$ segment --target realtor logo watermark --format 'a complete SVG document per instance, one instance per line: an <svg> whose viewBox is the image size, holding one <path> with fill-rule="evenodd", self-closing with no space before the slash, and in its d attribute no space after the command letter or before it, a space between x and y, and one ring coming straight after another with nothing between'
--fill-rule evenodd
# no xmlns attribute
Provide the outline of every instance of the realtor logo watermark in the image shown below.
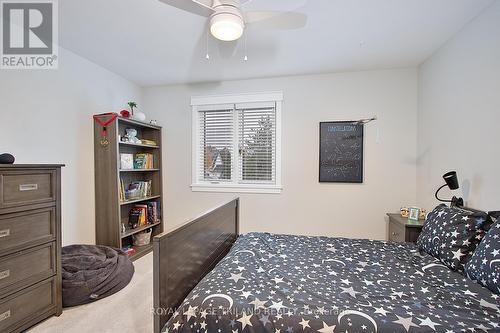
<svg viewBox="0 0 500 333"><path fill-rule="evenodd" d="M0 0L1 38L1 55L0 69L57 69L58 65L58 23L57 0L33 0L29 1L19 0Z"/></svg>

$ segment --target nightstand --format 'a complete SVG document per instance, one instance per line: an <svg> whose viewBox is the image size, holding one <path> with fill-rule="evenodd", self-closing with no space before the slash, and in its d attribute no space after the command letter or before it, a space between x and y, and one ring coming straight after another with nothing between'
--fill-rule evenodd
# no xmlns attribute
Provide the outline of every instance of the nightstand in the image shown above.
<svg viewBox="0 0 500 333"><path fill-rule="evenodd" d="M395 214L387 213L389 220L389 231L388 240L394 242L410 242L415 243L417 240L425 222L424 220L414 221L404 218L399 214Z"/></svg>

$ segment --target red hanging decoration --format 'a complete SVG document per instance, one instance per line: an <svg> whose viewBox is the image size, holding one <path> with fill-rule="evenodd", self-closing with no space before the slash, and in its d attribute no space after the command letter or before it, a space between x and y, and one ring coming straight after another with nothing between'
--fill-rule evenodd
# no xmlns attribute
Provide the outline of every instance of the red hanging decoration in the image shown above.
<svg viewBox="0 0 500 333"><path fill-rule="evenodd" d="M101 138L100 142L102 146L106 146L109 145L109 141L107 138L107 126L113 122L114 121L115 121L119 114L115 113L111 112L112 113L107 113L96 115L93 116L94 120L99 124L102 126ZM106 116L111 116L106 121L102 121L100 117L108 117Z"/></svg>

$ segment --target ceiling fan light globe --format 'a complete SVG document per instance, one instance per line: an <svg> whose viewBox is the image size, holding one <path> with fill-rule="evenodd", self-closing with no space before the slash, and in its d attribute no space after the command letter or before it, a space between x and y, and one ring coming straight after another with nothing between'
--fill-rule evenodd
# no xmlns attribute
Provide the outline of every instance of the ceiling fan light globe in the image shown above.
<svg viewBox="0 0 500 333"><path fill-rule="evenodd" d="M211 18L210 29L212 35L216 38L223 41L233 41L239 39L243 34L245 26L243 20L238 16L232 14L226 13L222 13L215 15Z"/></svg>

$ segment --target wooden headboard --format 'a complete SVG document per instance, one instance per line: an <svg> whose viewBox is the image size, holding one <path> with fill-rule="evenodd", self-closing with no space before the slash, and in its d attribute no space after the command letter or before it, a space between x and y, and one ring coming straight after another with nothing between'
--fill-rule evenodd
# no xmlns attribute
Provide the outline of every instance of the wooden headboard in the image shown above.
<svg viewBox="0 0 500 333"><path fill-rule="evenodd" d="M167 321L193 288L197 285L204 276L212 270L215 266L228 252L238 237L239 231L239 199L237 198L196 218L173 230L154 237L153 241L154 257L154 265L153 269L154 279L154 332L159 333Z"/></svg>

